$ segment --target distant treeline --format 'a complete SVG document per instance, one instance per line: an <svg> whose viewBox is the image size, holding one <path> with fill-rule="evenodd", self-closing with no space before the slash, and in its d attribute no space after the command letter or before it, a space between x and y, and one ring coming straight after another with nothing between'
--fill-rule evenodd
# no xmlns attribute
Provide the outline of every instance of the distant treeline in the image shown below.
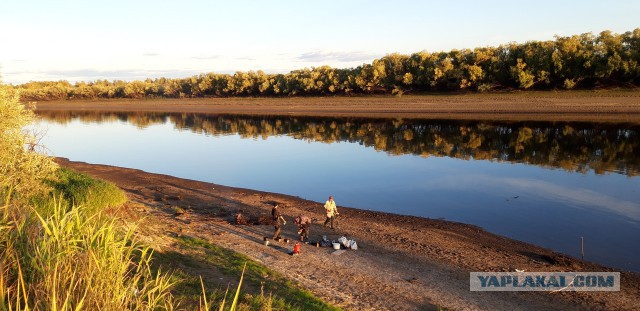
<svg viewBox="0 0 640 311"><path fill-rule="evenodd" d="M557 37L552 41L532 41L521 44L512 43L495 47L486 47L431 53L424 51L409 55L391 54L354 68L338 69L327 66L295 70L285 74L267 74L261 71L237 72L233 75L210 73L179 79L160 78L141 81L111 81L101 80L71 84L67 81L49 82L31 82L14 87L20 89L24 100L87 99L104 98L158 98L257 96L303 96L377 94L402 94L408 92L490 91L495 90L558 89L589 88L613 86L640 86L640 28L620 34L604 31L597 35L589 33L567 37Z"/></svg>
<svg viewBox="0 0 640 311"><path fill-rule="evenodd" d="M64 124L76 119L89 122L125 121L142 128L155 124L163 124L169 121L178 128L209 135L220 135L237 134L244 138L267 138L274 135L284 135L303 140L329 143L345 141L362 145L394 155L412 154L426 157L430 156L523 163L545 167L558 168L571 172L594 172L598 174L613 172L636 177L640 174L640 159L637 155L640 148L640 126L614 124L523 122L489 122L401 119L335 118L309 117L282 117L172 113L115 113L66 111L62 112L38 112L44 119Z"/></svg>

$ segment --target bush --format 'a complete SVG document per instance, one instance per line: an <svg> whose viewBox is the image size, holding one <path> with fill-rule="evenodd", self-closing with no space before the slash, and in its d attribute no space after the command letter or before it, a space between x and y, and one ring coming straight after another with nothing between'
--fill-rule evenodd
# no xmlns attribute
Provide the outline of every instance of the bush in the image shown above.
<svg viewBox="0 0 640 311"><path fill-rule="evenodd" d="M50 158L35 151L37 145L35 136L22 129L32 121L33 113L19 102L19 94L0 84L0 191L6 191L6 196L11 197L13 193L25 196L41 193L45 193L48 189L42 182L45 178L49 178L58 167Z"/></svg>
<svg viewBox="0 0 640 311"><path fill-rule="evenodd" d="M68 202L72 205L81 206L97 211L110 207L115 207L121 205L126 202L127 198L123 191L112 183L99 179L95 179L88 175L66 168L60 168L56 174L56 178L48 182L54 190L54 196L60 195Z"/></svg>

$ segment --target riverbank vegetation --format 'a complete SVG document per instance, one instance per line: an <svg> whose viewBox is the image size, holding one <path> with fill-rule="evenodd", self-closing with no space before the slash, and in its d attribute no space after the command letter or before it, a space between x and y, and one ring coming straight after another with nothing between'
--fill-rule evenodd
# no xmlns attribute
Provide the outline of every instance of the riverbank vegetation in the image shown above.
<svg viewBox="0 0 640 311"><path fill-rule="evenodd" d="M5 310L78 310L88 308L107 310L171 308L174 303L169 291L171 285L168 274L162 273L152 274L150 269L151 253L150 248L139 245L132 236L133 231L121 229L114 220L105 214L105 209L122 205L126 199L123 193L113 184L94 180L85 175L58 168L51 158L37 152L33 136L23 131L24 126L28 125L32 117L31 112L18 102L18 95L0 86L0 177L1 210L0 221L0 309Z"/></svg>
<svg viewBox="0 0 640 311"><path fill-rule="evenodd" d="M237 72L233 74L208 73L181 79L159 78L140 81L100 81L70 83L66 81L44 82L31 82L14 86L22 92L23 100L92 99L105 98L164 98L256 96L312 96L378 94L391 94L400 95L406 93L440 92L522 90L587 89L605 87L636 87L640 85L640 28L620 34L604 31L597 35L589 33L565 37L558 37L554 40L504 44L497 47L482 47L433 53L424 51L406 55L394 53L354 68L339 69L325 66L295 70L285 74L268 74L262 71Z"/></svg>

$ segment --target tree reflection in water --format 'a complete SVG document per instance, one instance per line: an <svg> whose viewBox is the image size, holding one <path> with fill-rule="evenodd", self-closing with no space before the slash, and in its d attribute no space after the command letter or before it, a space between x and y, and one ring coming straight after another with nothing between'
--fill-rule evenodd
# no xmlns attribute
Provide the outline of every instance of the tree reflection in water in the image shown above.
<svg viewBox="0 0 640 311"><path fill-rule="evenodd" d="M640 163L640 125L634 124L540 122L465 121L413 119L384 119L230 115L182 113L76 112L40 111L39 115L46 120L65 124L76 118L86 122L125 121L142 128L154 124L170 122L178 128L208 135L218 135L237 134L244 138L265 138L275 135L285 135L298 139L317 142L331 142L342 141L356 143L395 155L412 154L427 157L432 156L522 163L584 173L592 171L598 174L613 172L630 176L638 175Z"/></svg>

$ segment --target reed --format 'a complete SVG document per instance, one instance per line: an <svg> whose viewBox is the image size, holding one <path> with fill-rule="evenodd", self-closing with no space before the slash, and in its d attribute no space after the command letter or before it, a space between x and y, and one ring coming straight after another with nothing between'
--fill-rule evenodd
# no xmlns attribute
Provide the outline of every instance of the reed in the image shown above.
<svg viewBox="0 0 640 311"><path fill-rule="evenodd" d="M10 221L3 223L1 241L3 248L0 254L0 287L1 299L7 310L37 309L46 310L76 310L90 307L105 310L143 310L159 308L171 309L172 298L169 294L170 276L161 272L152 275L150 267L151 251L146 247L142 247L132 239L132 231L122 232L116 229L114 220L108 220L99 213L89 214L81 207L66 208L61 200L54 200L44 209L54 211L46 216L37 211L43 207L30 207L24 213L14 212Z"/></svg>
<svg viewBox="0 0 640 311"><path fill-rule="evenodd" d="M102 207L122 200L109 201L105 198L115 191L101 182L93 181L80 186L68 188L75 195L85 193L81 200L71 200L82 205L69 204L64 194L30 201L11 200L4 192L0 222L0 310L79 310L88 309L111 310L151 310L160 309L173 310L178 305L170 292L173 282L170 274L160 271L152 272L151 265L152 251L136 242L132 229L124 230L118 226L115 219L105 216ZM91 179L84 176L80 180ZM77 177L75 173L65 172Z"/></svg>

